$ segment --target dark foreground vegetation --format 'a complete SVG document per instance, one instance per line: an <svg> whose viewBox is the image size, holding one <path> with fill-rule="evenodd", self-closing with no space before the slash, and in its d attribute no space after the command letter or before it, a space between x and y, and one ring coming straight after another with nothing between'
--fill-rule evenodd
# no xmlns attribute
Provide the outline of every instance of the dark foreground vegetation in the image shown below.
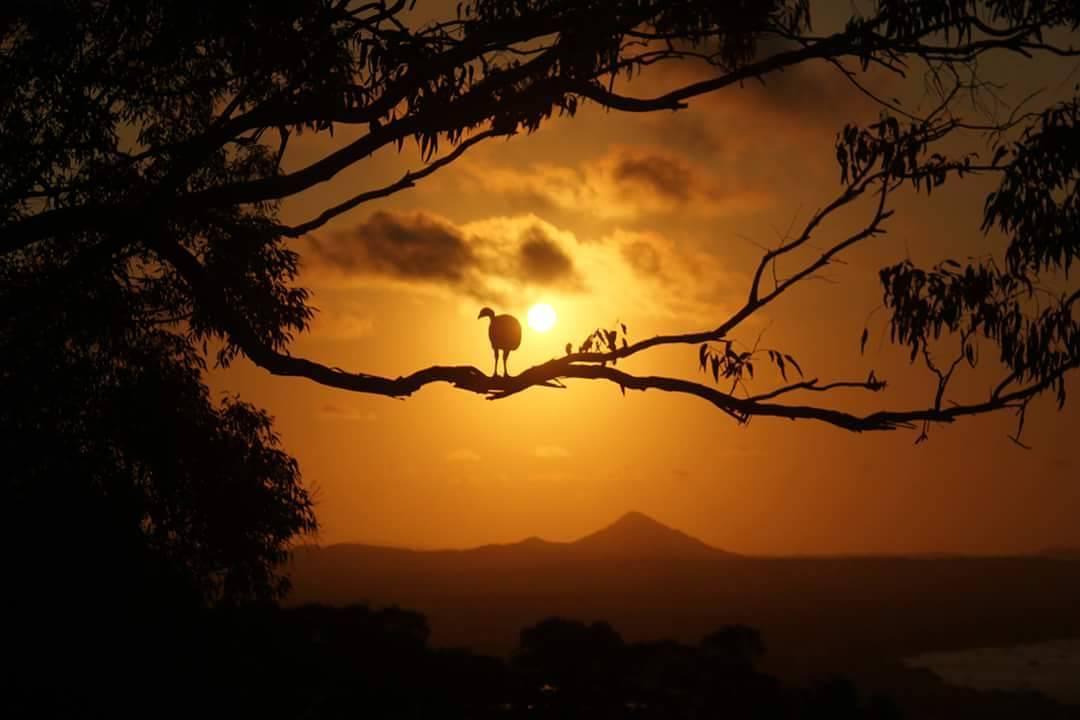
<svg viewBox="0 0 1080 720"><path fill-rule="evenodd" d="M844 677L826 675L796 687L761 671L755 666L765 649L758 631L742 625L725 626L690 644L669 641L627 643L608 623L549 618L521 631L518 648L507 658L428 646L429 625L422 614L397 608L374 610L362 605L339 608L311 605L286 610L271 605L187 613L99 607L74 607L60 621L12 623L6 650L17 662L7 678L2 710L5 717L451 718L827 718L832 719L1075 717L1075 711L1032 694L946 690L921 671L907 674L901 700L859 687Z"/></svg>
<svg viewBox="0 0 1080 720"><path fill-rule="evenodd" d="M427 645L428 627L422 614L394 608L374 611L364 606L337 608L309 606L290 610L271 608L219 610L168 622L161 616L124 623L127 632L116 633L117 623L88 623L74 636L43 638L41 627L26 627L23 639L39 649L35 662L24 663L17 686L7 699L20 716L90 716L208 717L626 717L899 718L895 704L883 697L863 697L844 679L827 679L808 689L785 688L778 680L754 670L754 660L764 651L758 632L743 626L724 627L691 646L670 641L627 644L610 625L551 618L523 630L518 651L508 660L457 649L433 649Z"/></svg>

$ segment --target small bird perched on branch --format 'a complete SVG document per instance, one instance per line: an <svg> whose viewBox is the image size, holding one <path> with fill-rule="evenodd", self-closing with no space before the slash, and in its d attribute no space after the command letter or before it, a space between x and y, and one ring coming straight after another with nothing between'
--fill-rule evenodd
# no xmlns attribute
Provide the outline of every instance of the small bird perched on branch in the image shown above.
<svg viewBox="0 0 1080 720"><path fill-rule="evenodd" d="M486 317L490 319L488 333L495 359L495 368L493 372L493 378L498 375L499 352L502 351L503 357L504 375L508 376L507 360L510 352L519 348L521 342L522 330L519 321L514 317L507 314L495 315L491 308L485 307L480 312L477 319Z"/></svg>

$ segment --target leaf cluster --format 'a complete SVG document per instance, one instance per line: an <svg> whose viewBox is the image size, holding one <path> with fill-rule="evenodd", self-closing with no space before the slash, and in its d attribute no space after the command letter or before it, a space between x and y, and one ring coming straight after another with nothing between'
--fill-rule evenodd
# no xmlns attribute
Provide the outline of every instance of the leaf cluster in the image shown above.
<svg viewBox="0 0 1080 720"><path fill-rule="evenodd" d="M597 328L578 346L578 353L606 352L616 352L620 347L624 349L628 347L627 326L623 323L618 323L618 329ZM566 343L566 354L570 355L573 348L571 343ZM616 364L617 359L613 358L611 363Z"/></svg>
<svg viewBox="0 0 1080 720"><path fill-rule="evenodd" d="M1043 272L1061 268L1067 274L1080 253L1080 187L1080 98L1074 98L1044 110L1015 143L1000 146L994 161L1007 161L1000 187L987 196L984 211L983 230L996 228L1011 238L1005 256L1008 271L1020 277L1032 278Z"/></svg>
<svg viewBox="0 0 1080 720"><path fill-rule="evenodd" d="M718 382L722 379L731 380L735 385L743 382L745 378L753 379L755 371L753 360L765 352L769 363L776 367L782 378L787 381L787 371L790 366L797 372L800 378L804 377L802 368L792 355L777 350L752 348L748 351L735 352L732 340L721 340L718 344L702 343L699 347L699 368L701 372L711 372L714 382Z"/></svg>
<svg viewBox="0 0 1080 720"><path fill-rule="evenodd" d="M896 117L884 112L880 120L864 128L850 123L837 135L835 146L836 160L840 169L840 182L846 185L855 185L877 173L888 179L908 180L917 192L924 188L929 196L934 188L944 184L950 173L955 172L960 178L971 169L975 154L969 154L958 160L952 160L937 152L930 153L931 145L949 132L952 125L931 119L901 123Z"/></svg>
<svg viewBox="0 0 1080 720"><path fill-rule="evenodd" d="M961 356L973 367L979 358L976 340L980 337L996 346L998 359L1011 372L1007 382L1048 384L1055 390L1059 406L1065 403L1064 372L1080 362L1080 324L1074 308L1080 293L1069 289L1069 270L1080 252L1080 218L1077 181L1080 177L1080 132L1077 127L1078 101L1074 98L1041 111L1013 143L999 145L991 164L1003 173L999 185L985 200L983 231L998 230L1008 238L1003 269L992 258L970 261L965 265L949 259L926 271L906 261L884 268L880 274L886 307L891 310L890 339L909 347L912 360L943 333L959 333L963 339Z"/></svg>

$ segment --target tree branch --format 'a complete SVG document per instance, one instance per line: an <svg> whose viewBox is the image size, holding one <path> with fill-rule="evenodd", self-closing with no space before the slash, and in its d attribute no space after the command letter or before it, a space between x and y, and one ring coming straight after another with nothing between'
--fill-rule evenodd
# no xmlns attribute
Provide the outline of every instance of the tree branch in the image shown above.
<svg viewBox="0 0 1080 720"><path fill-rule="evenodd" d="M262 342L224 300L196 258L175 242L159 240L152 245L162 258L177 268L195 295L223 320L229 336L253 362L275 375L307 378L322 385L350 391L396 397L411 395L427 385L440 382L494 399L503 399L537 386L560 387L564 379L606 380L626 389L642 391L652 389L698 397L712 404L742 424L757 416L820 421L854 432L890 430L913 427L916 422L950 423L960 417L1016 407L1053 384L1061 375L1080 364L1079 359L1063 367L1053 376L1031 386L976 404L902 411L885 411L859 415L821 406L775 404L764 401L795 389L826 390L853 387L880 390L885 384L872 379L863 383L839 382L819 387L810 381L756 397L740 398L696 382L661 376L635 376L605 364L582 363L568 356L547 361L511 377L488 376L473 366L433 366L396 378L353 373L282 353Z"/></svg>
<svg viewBox="0 0 1080 720"><path fill-rule="evenodd" d="M181 158L197 158L251 129L318 122L372 123L372 130L366 135L293 173L216 186L185 195L148 193L152 200L135 199L113 204L94 204L50 209L4 226L0 255L16 251L44 238L65 236L81 231L110 231L123 224L115 218L133 214L143 216L152 210L164 219L215 207L273 201L303 192L336 176L339 172L381 148L420 133L438 129L449 130L483 123L493 115L495 108L549 102L572 95L588 98L608 108L628 112L649 112L682 108L687 100L814 59L861 57L868 51L856 43L847 31L814 40L802 48L779 53L731 69L716 77L686 85L658 97L634 98L614 93L592 80L557 76L538 78L534 75L553 60L547 53L512 70L499 71L489 82L478 82L456 101L439 108L432 106L381 126L376 121L395 108L410 91L432 77L471 62L495 47L551 33L560 28L532 22L514 25L515 35L500 35L493 30L471 37L423 65L407 72L363 108L327 110L314 98L304 98L304 103L283 105L279 98L269 101L223 123L216 124L174 151ZM181 163L187 172L170 175L166 184L173 187L198 166L194 159ZM531 79L532 85L504 96L499 94ZM623 68L622 64L598 69L597 76ZM903 52L918 53L920 46L908 46ZM683 56L674 51L669 59L677 61ZM885 48L890 41L878 38Z"/></svg>
<svg viewBox="0 0 1080 720"><path fill-rule="evenodd" d="M510 137L515 133L489 130L473 136L462 142L450 153L430 163L420 170L407 172L401 179L387 186L358 194L346 201L328 209L315 218L294 226L277 226L276 230L286 237L297 238L320 227L333 218L366 202L386 197L414 186L417 181L426 177L456 160L470 148L486 139L499 136Z"/></svg>

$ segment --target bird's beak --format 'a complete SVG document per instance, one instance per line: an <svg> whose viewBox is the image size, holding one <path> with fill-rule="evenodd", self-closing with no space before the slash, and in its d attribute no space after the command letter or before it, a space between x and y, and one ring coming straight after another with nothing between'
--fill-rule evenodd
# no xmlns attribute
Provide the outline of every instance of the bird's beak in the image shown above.
<svg viewBox="0 0 1080 720"><path fill-rule="evenodd" d="M482 311L478 314L477 319L481 319L484 315Z"/></svg>

